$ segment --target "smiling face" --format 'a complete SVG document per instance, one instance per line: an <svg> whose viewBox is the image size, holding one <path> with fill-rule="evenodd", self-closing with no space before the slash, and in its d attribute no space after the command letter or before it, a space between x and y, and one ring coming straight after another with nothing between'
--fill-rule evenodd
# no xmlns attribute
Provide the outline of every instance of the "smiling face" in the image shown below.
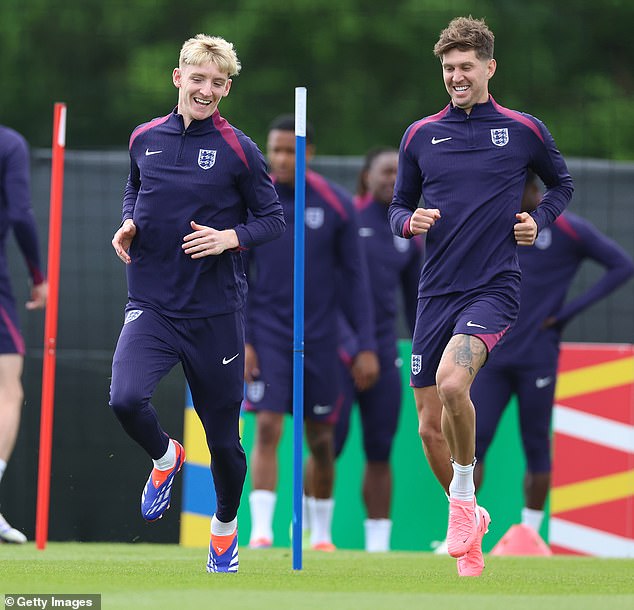
<svg viewBox="0 0 634 610"><path fill-rule="evenodd" d="M193 120L202 120L208 118L215 112L221 99L227 96L231 87L231 80L226 72L222 72L215 63L211 62L198 65L185 64L181 67L173 70L173 83L179 90L177 112L183 116L186 129Z"/></svg>
<svg viewBox="0 0 634 610"><path fill-rule="evenodd" d="M479 59L474 48L465 51L454 48L443 54L442 59L443 79L454 106L461 108L468 113L475 104L484 103L489 99L488 82L495 72L496 68L496 63L494 59Z"/></svg>

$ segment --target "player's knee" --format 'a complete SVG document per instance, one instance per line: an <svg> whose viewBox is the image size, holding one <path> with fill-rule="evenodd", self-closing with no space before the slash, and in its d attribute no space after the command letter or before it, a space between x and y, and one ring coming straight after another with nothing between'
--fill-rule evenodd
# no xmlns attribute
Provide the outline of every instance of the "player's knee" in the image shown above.
<svg viewBox="0 0 634 610"><path fill-rule="evenodd" d="M429 425L425 425L425 423L421 422L419 424L419 435L425 447L433 447L440 443L446 443L446 441L441 428Z"/></svg>
<svg viewBox="0 0 634 610"><path fill-rule="evenodd" d="M528 471L540 473L551 471L551 461L549 444L538 447L536 446L526 450L526 463Z"/></svg>
<svg viewBox="0 0 634 610"><path fill-rule="evenodd" d="M373 427L372 433L364 435L363 446L367 461L373 463L385 463L389 461L394 435L387 430L380 430Z"/></svg>
<svg viewBox="0 0 634 610"><path fill-rule="evenodd" d="M328 464L334 460L334 444L332 435L322 434L312 435L308 444L311 454L314 458L316 464L321 465Z"/></svg>
<svg viewBox="0 0 634 610"><path fill-rule="evenodd" d="M451 411L453 406L461 404L468 395L468 389L463 380L458 378L457 376L449 376L445 377L442 377L437 380L437 387L438 393L444 406Z"/></svg>
<svg viewBox="0 0 634 610"><path fill-rule="evenodd" d="M382 442L370 444L366 448L366 457L368 462L385 463L389 462L391 450L391 443Z"/></svg>
<svg viewBox="0 0 634 610"><path fill-rule="evenodd" d="M24 401L24 393L20 378L8 380L8 378L0 390L0 404L8 408L21 407Z"/></svg>
<svg viewBox="0 0 634 610"><path fill-rule="evenodd" d="M244 450L239 441L230 443L218 441L219 442L212 442L208 444L213 464L214 460L218 466L220 464L227 465L232 465L232 467L246 470L246 456Z"/></svg>
<svg viewBox="0 0 634 610"><path fill-rule="evenodd" d="M256 429L256 442L260 448L267 449L276 449L281 435L281 422L279 422L275 419L263 415L259 415L257 420Z"/></svg>
<svg viewBox="0 0 634 610"><path fill-rule="evenodd" d="M109 404L116 416L120 419L125 419L142 407L144 403L144 399L139 393L132 391L124 391L113 389L111 389Z"/></svg>

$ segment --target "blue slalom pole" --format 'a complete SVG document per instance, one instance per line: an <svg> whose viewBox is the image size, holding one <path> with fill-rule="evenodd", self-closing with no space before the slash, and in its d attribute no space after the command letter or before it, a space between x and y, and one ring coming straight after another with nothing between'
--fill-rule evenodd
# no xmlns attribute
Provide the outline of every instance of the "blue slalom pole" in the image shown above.
<svg viewBox="0 0 634 610"><path fill-rule="evenodd" d="M306 109L307 91L305 87L295 87L295 196L294 259L294 327L293 352L293 468L294 473L292 537L293 557L293 570L302 570L302 507L303 485L303 437L304 415L304 264L305 253L304 233L306 162L305 158L306 144Z"/></svg>

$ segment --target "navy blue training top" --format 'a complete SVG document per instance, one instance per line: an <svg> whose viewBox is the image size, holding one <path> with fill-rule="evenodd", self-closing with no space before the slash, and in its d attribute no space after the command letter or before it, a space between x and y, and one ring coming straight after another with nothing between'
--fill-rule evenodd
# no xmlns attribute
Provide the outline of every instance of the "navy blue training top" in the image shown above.
<svg viewBox="0 0 634 610"><path fill-rule="evenodd" d="M40 261L40 248L36 225L31 204L30 185L30 162L28 146L24 137L14 130L0 125L0 295L13 300L6 256L6 240L10 231L13 230L16 240L26 262L33 284L37 285L45 280Z"/></svg>
<svg viewBox="0 0 634 610"><path fill-rule="evenodd" d="M467 291L485 285L496 275L509 274L519 277L520 272L513 229L521 204L527 168L531 168L543 181L547 189L540 205L532 214L540 230L554 221L571 199L573 186L566 164L546 127L535 117L501 107L491 96L487 102L473 106L470 114L450 104L438 113L413 123L406 131L401 142L395 193L389 212L391 227L395 234L410 238L409 220L423 195L425 208L438 208L442 216L428 232L426 238L426 259L419 286L419 297Z"/></svg>
<svg viewBox="0 0 634 610"><path fill-rule="evenodd" d="M182 250L183 237L193 231L190 220L220 230L235 229L242 249L280 237L285 227L283 212L261 153L253 141L221 117L218 111L206 120L194 121L185 130L182 116L175 111L135 128L130 139L131 168L125 190L122 219L132 218L137 228L130 250L131 264L127 265L128 295L131 302L152 307L166 315L176 317L207 317L236 311L245 305L247 287L242 258L238 250L194 260ZM248 211L253 215L247 224Z"/></svg>
<svg viewBox="0 0 634 610"><path fill-rule="evenodd" d="M409 240L392 234L387 217L388 208L384 203L374 200L371 196L355 197L355 206L358 211L359 235L368 266L369 279L374 310L375 326L378 353L382 366L392 366L397 356L397 350L399 301L402 301L405 321L409 336L413 333L416 317L416 301L417 287L423 260L424 241L420 238ZM340 352L344 360L349 360L358 353L358 338L348 324L346 318L342 317L340 324Z"/></svg>
<svg viewBox="0 0 634 610"><path fill-rule="evenodd" d="M360 350L376 350L371 296L369 289L366 264L359 241L356 212L350 194L341 187L309 169L306 174L305 219L304 339L306 346L336 348L338 344L337 313L342 307L359 338ZM250 281L250 290L247 308L247 340L256 343L263 341L291 349L293 344L293 256L295 215L293 186L275 183L289 228L282 238L253 249L248 253L254 276ZM340 280L344 283L345 291L338 290Z"/></svg>
<svg viewBox="0 0 634 610"><path fill-rule="evenodd" d="M490 355L490 363L522 365L556 361L562 329L571 319L616 289L634 274L634 262L627 252L616 243L604 235L585 219L566 211L549 227L542 230L533 246L517 248L522 272L520 306L518 319L503 341ZM584 291L566 302L567 293L579 268L584 260L594 260L606 270L601 277ZM556 326L543 330L543 322L550 317L556 318Z"/></svg>

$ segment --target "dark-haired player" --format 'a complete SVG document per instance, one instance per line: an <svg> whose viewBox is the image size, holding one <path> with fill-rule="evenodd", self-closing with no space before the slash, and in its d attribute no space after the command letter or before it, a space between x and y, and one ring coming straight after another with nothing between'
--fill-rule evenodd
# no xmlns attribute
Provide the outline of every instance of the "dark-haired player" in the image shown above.
<svg viewBox="0 0 634 610"><path fill-rule="evenodd" d="M539 533L544 514L543 509L550 486L551 474L550 428L562 331L572 319L620 286L634 274L634 261L622 248L581 217L567 211L539 233L533 246L518 251L522 275L519 317L504 342L492 354L472 385L471 396L477 412L475 485L478 489L483 481L485 457L502 415L512 395L518 398L520 428L526 463L524 481L525 505L522 511L522 524ZM604 274L586 290L568 301L566 296L579 267L588 259L604 267ZM521 210L531 213L538 208L542 194L536 176L531 172L528 177Z"/></svg>
<svg viewBox="0 0 634 610"><path fill-rule="evenodd" d="M421 275L416 326L412 346L412 382L419 416L419 430L428 462L449 498L448 553L457 558L459 575L479 576L484 566L480 543L491 519L486 510L475 503L473 472L475 461L475 414L469 388L488 355L513 324L519 309L520 271L515 247L532 245L539 231L553 222L569 202L574 187L566 165L545 125L535 117L500 106L489 94L489 82L496 70L493 34L483 20L461 17L452 20L434 47L434 54L440 59L444 84L452 101L441 111L413 123L403 135L394 199L390 208L390 220L394 233L406 237L426 233L426 260ZM541 204L533 213L519 211L528 168L540 175L547 188ZM417 208L422 193L426 208Z"/></svg>
<svg viewBox="0 0 634 610"><path fill-rule="evenodd" d="M366 268L359 242L357 219L351 196L341 187L309 169L306 174L305 214L304 357L304 408L306 445L313 459L305 477L306 524L310 523L312 549L329 552L334 550L331 533L331 523L334 506L332 494L334 479L334 427L342 401L339 374L337 313L343 306L353 327L361 338L358 355L361 383L368 388L378 376L378 362ZM248 383L246 409L256 412L255 442L250 457L250 469L253 487L250 497L252 524L250 545L256 548L269 547L273 542L272 522L275 509L278 467L277 454L285 414L292 412L293 316L293 263L295 155L294 117L283 115L272 122L268 131L267 154L271 172L289 227L281 239L254 249L249 254L254 277L249 291L245 379ZM314 152L312 126L307 126L306 158L309 162ZM345 286L343 294L337 290L337 278L341 278Z"/></svg>

